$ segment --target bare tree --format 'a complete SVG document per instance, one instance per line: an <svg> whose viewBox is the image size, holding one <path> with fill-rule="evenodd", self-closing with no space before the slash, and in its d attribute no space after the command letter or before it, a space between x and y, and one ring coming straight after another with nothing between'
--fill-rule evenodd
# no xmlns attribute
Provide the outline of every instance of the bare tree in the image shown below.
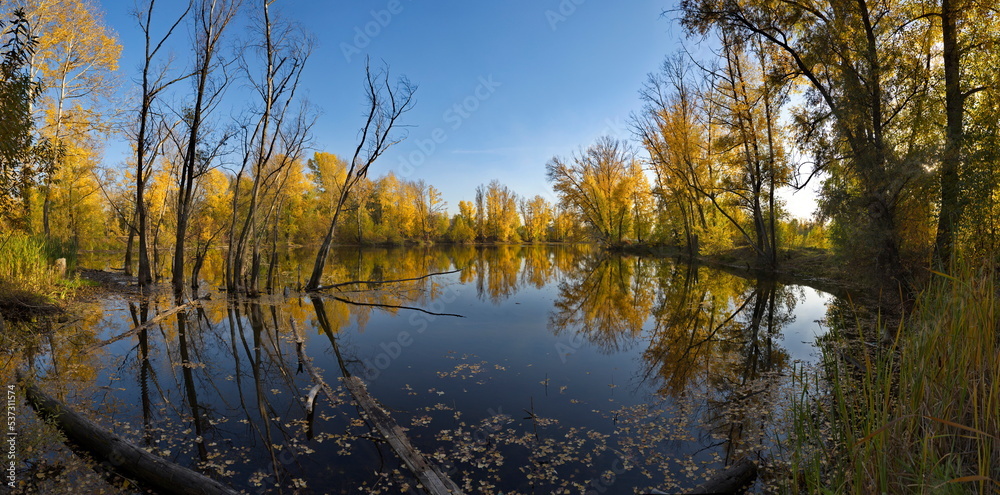
<svg viewBox="0 0 1000 495"><path fill-rule="evenodd" d="M153 128L154 104L160 93L175 83L186 78L187 74L174 77L168 75L168 67L154 68L154 60L166 41L191 10L191 4L176 18L162 37L154 41L152 31L153 13L156 0L149 0L145 9L134 12L144 36L145 55L141 72L141 97L136 145L135 232L138 237L138 250L139 262L138 281L141 287L148 287L153 281L148 251L147 214L144 195L147 177L163 140L162 135Z"/></svg>
<svg viewBox="0 0 1000 495"><path fill-rule="evenodd" d="M414 101L413 96L416 89L405 77L401 77L395 84L391 84L387 65L373 72L369 59L366 63L366 79L367 115L365 123L360 132L360 138L346 174L341 192L328 228L318 252L311 276L305 290L314 291L319 289L328 255L333 242L334 234L340 214L353 187L365 177L370 167L389 147L399 142L404 138L394 136L392 132L400 116L412 108Z"/></svg>
<svg viewBox="0 0 1000 495"><path fill-rule="evenodd" d="M242 67L254 90L260 98L260 107L252 110L242 127L243 141L243 158L234 182L232 221L229 230L229 251L226 262L226 285L229 292L244 292L254 296L258 291L258 276L261 266L259 241L265 234L268 221L274 219L277 210L279 191L288 177L289 165L300 159L308 139L313 122L307 105L297 103L296 95L302 71L312 49L312 41L297 24L273 19L269 8L272 0L262 0L260 34L262 39L260 44L247 47L241 60ZM258 54L264 61L264 73L255 74L247 57ZM249 191L242 191L244 179L251 181Z"/></svg>
<svg viewBox="0 0 1000 495"><path fill-rule="evenodd" d="M172 284L175 295L180 296L184 289L185 255L185 243L188 223L192 212L196 179L207 171L211 161L221 148L226 139L222 138L215 147L207 150L202 148L203 122L206 117L217 105L229 82L225 72L226 64L217 57L223 33L236 14L242 0L199 0L195 10L194 48L195 58L194 74L196 81L193 106L185 109L183 119L187 125L187 138L182 154L181 167L178 178L178 193L176 211L176 237L174 249ZM216 81L212 78L221 68L223 76Z"/></svg>

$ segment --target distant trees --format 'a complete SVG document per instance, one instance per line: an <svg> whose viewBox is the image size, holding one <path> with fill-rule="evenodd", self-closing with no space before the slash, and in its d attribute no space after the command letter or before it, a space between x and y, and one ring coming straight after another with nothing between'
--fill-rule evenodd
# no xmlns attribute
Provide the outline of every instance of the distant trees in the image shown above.
<svg viewBox="0 0 1000 495"><path fill-rule="evenodd" d="M558 157L553 158L546 166L548 178L559 195L561 205L579 214L599 240L608 244L621 244L626 240L638 237L636 227L640 225L642 218L650 214L644 196L649 194L650 188L641 166L626 142L603 136L594 144L568 162Z"/></svg>
<svg viewBox="0 0 1000 495"><path fill-rule="evenodd" d="M486 186L483 194L485 199L485 212L483 219L485 230L485 239L494 242L518 242L522 239L517 232L521 222L518 214L518 199L516 193L497 180L493 180Z"/></svg>

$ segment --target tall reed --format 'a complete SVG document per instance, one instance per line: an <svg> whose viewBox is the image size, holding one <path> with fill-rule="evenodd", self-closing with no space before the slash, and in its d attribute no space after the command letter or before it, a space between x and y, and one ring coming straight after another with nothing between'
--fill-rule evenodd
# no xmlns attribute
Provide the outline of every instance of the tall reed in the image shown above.
<svg viewBox="0 0 1000 495"><path fill-rule="evenodd" d="M19 233L0 234L0 282L6 285L8 290L22 291L43 294L51 294L62 282L62 277L58 270L53 266L53 258L59 254L60 247L49 244L39 238Z"/></svg>
<svg viewBox="0 0 1000 495"><path fill-rule="evenodd" d="M936 273L915 304L912 312L887 334L896 336L890 343L853 346L855 358L846 358L836 336L826 350L829 394L821 401L797 401L792 405L797 421L829 424L829 431L822 443L824 449L805 449L818 441L799 437L788 445L796 469L795 483L787 486L791 492L843 493L1000 493L1000 381L1000 320L995 266L976 267L966 264L955 267L950 275ZM877 334L886 334L884 327Z"/></svg>

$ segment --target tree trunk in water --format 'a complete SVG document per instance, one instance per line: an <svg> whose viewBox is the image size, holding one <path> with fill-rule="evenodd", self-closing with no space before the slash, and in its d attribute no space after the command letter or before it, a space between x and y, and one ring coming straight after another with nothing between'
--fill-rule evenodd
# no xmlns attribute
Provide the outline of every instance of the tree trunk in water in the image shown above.
<svg viewBox="0 0 1000 495"><path fill-rule="evenodd" d="M133 275L132 262L133 248L135 236L135 229L130 227L127 241L126 250L124 256L124 274L130 277Z"/></svg>
<svg viewBox="0 0 1000 495"><path fill-rule="evenodd" d="M183 295L184 289L184 262L185 238L187 226L187 215L179 210L187 208L185 206L179 206L176 231L172 270L172 286L175 297L179 297Z"/></svg>
<svg viewBox="0 0 1000 495"><path fill-rule="evenodd" d="M148 251L147 237L145 234L147 227L147 222L146 213L143 206L137 204L137 209L139 212L137 216L138 220L138 279L139 285L144 288L148 287L153 281L152 273ZM138 193L138 203L144 201L141 193Z"/></svg>
<svg viewBox="0 0 1000 495"><path fill-rule="evenodd" d="M305 288L306 291L314 291L320 287L322 279L322 275L325 268L326 261L333 242L333 238L336 226L341 210L339 203L334 213L334 216L321 245L318 251L313 270L309 280Z"/></svg>

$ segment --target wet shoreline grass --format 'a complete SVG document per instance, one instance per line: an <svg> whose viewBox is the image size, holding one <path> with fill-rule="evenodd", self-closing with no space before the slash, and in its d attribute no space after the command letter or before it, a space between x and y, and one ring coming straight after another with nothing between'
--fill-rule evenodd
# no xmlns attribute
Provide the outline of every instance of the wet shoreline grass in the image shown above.
<svg viewBox="0 0 1000 495"><path fill-rule="evenodd" d="M81 284L80 279L66 274L71 273L75 263L75 248L21 233L10 233L0 236L0 313L7 320L30 320L37 316L43 316L58 311L57 301L71 297ZM60 257L68 263L61 268L56 267L53 262Z"/></svg>
<svg viewBox="0 0 1000 495"><path fill-rule="evenodd" d="M796 400L793 407L796 435L784 446L792 475L786 487L788 492L837 493L1000 493L1000 350L1000 325L995 266L957 266L950 275L936 273L919 295L911 311L896 323L876 322L876 329L850 328L867 324L860 320L831 325L848 331L836 331L825 345L825 377L814 377L828 386L827 394ZM885 336L872 342L871 335Z"/></svg>

